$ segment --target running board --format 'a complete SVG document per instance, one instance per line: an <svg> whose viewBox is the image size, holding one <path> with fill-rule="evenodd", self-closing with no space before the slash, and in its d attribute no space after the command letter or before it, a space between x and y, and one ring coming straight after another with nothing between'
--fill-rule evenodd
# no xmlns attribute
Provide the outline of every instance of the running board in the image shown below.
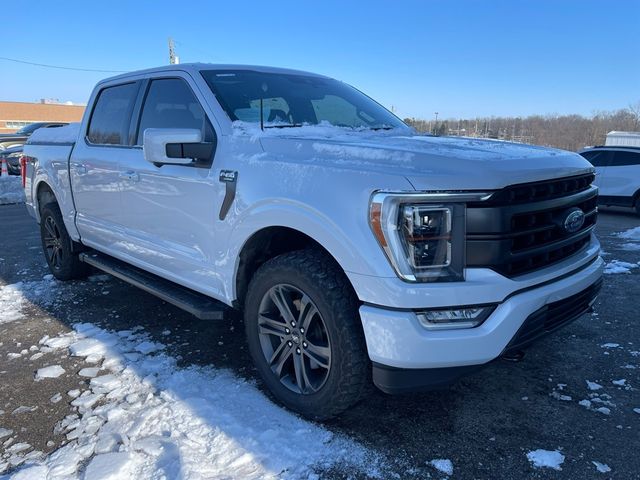
<svg viewBox="0 0 640 480"><path fill-rule="evenodd" d="M208 320L223 320L228 307L222 303L193 290L187 288L109 256L95 252L86 252L79 255L81 261L120 279L190 313L199 319Z"/></svg>

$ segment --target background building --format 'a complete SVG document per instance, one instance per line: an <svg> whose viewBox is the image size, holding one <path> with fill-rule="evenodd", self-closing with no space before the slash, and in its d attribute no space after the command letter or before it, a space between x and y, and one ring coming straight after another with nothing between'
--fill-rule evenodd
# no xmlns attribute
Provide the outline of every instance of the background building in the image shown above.
<svg viewBox="0 0 640 480"><path fill-rule="evenodd" d="M84 112L85 106L51 103L48 101L43 100L39 103L14 102L0 101L0 133L12 133L30 123L47 121L54 122L76 122L80 121Z"/></svg>

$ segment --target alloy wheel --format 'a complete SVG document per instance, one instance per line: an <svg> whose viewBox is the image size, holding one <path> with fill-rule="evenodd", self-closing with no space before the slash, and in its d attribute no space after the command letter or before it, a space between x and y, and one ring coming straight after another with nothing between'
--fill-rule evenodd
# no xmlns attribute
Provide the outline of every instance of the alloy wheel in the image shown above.
<svg viewBox="0 0 640 480"><path fill-rule="evenodd" d="M44 240L47 257L51 266L58 270L62 267L63 257L63 250L60 230L55 221L51 216L50 216L45 219L44 225L45 229Z"/></svg>
<svg viewBox="0 0 640 480"><path fill-rule="evenodd" d="M315 303L301 290L291 285L279 284L269 289L263 297L260 305L258 323L260 345L265 359L272 371L284 386L294 392L305 395L312 394L320 390L328 378L331 366L331 348L326 325Z"/></svg>

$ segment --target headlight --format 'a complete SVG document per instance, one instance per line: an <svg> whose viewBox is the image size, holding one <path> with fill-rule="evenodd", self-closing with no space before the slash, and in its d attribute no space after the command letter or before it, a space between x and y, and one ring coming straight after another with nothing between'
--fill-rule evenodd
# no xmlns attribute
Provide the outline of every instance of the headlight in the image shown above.
<svg viewBox="0 0 640 480"><path fill-rule="evenodd" d="M394 269L401 279L414 282L439 281L464 281L465 247L465 201L479 201L486 197L487 193L436 193L430 194L375 192L370 203L369 221L374 234Z"/></svg>

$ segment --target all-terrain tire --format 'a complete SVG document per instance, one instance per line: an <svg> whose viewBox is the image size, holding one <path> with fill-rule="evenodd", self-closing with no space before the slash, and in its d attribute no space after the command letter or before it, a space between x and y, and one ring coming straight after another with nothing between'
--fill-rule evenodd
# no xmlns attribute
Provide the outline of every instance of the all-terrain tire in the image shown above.
<svg viewBox="0 0 640 480"><path fill-rule="evenodd" d="M290 409L310 419L323 420L339 414L358 402L370 387L370 365L359 315L359 303L344 273L331 257L315 249L306 249L280 255L268 261L259 268L250 282L244 308L245 326L249 350L260 376L268 389L276 399ZM279 288L280 284L305 294L316 306L322 322L326 327L331 361L322 386L316 391L301 393L285 386L273 370L263 350L258 317L265 298L273 288Z"/></svg>
<svg viewBox="0 0 640 480"><path fill-rule="evenodd" d="M77 254L73 250L73 242L66 230L61 212L57 203L52 202L45 205L41 208L40 229L42 245L44 254L51 272L55 278L63 281L87 277L89 270L88 265L80 261Z"/></svg>

